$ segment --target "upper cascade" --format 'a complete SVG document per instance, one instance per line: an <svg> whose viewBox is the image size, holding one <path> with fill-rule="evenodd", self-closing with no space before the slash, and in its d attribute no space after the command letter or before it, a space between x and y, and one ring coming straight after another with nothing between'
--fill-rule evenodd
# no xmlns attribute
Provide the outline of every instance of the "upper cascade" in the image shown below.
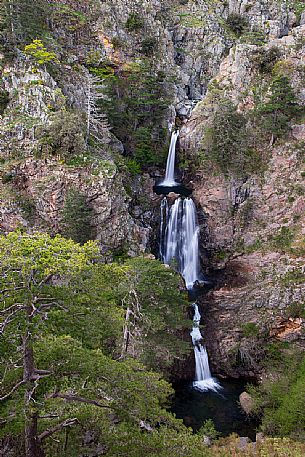
<svg viewBox="0 0 305 457"><path fill-rule="evenodd" d="M167 160L166 171L165 178L159 185L166 187L176 186L178 184L175 180L175 171L176 149L176 145L179 135L179 131L176 131L172 133L170 145L169 152Z"/></svg>

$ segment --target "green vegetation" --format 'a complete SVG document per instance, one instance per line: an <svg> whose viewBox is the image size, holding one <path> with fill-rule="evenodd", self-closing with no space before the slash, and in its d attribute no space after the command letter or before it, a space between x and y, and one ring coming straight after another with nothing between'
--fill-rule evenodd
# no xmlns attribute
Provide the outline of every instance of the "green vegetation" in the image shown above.
<svg viewBox="0 0 305 457"><path fill-rule="evenodd" d="M242 325L242 328L243 336L247 338L257 337L259 334L259 330L256 324L251 322L250 322Z"/></svg>
<svg viewBox="0 0 305 457"><path fill-rule="evenodd" d="M154 55L156 51L158 44L158 42L156 38L154 37L148 37L144 39L141 44L141 51L145 56L150 57Z"/></svg>
<svg viewBox="0 0 305 457"><path fill-rule="evenodd" d="M237 13L233 13L229 14L226 20L226 23L229 29L238 37L239 37L247 30L248 26L248 22L247 18Z"/></svg>
<svg viewBox="0 0 305 457"><path fill-rule="evenodd" d="M40 145L38 150L42 154L49 154L58 156L65 159L82 154L86 150L85 139L85 133L82 127L83 123L79 114L74 112L64 111L58 111L50 116L51 123L49 125L45 125L38 130L38 136Z"/></svg>
<svg viewBox="0 0 305 457"><path fill-rule="evenodd" d="M144 21L142 17L135 13L131 13L128 18L125 25L126 29L130 32L136 32L140 30L144 27Z"/></svg>
<svg viewBox="0 0 305 457"><path fill-rule="evenodd" d="M9 93L5 90L0 90L0 115L3 115L6 108L9 102Z"/></svg>
<svg viewBox="0 0 305 457"><path fill-rule="evenodd" d="M244 114L237 112L235 106L230 102L226 100L218 106L213 118L211 127L206 130L205 141L205 145L206 153L210 159L218 166L223 173L230 171L236 174L243 175L255 170L258 171L260 167L261 158L251 146L251 137L250 130L247 129L248 119Z"/></svg>
<svg viewBox="0 0 305 457"><path fill-rule="evenodd" d="M305 319L305 303L303 302L293 302L285 309L285 314L288 316L286 317L299 318Z"/></svg>
<svg viewBox="0 0 305 457"><path fill-rule="evenodd" d="M277 75L272 80L269 88L270 94L267 101L258 105L256 111L256 116L260 123L262 130L269 134L271 134L273 139L283 136L289 131L289 123L292 117L296 116L300 112L300 108L297 103L296 97L292 88L288 77L283 75Z"/></svg>
<svg viewBox="0 0 305 457"><path fill-rule="evenodd" d="M270 47L272 48L266 50L264 49L259 49L254 52L253 57L255 66L257 67L260 73L265 74L269 74L273 71L274 66L279 59L281 55L279 48L275 46Z"/></svg>
<svg viewBox="0 0 305 457"><path fill-rule="evenodd" d="M37 64L42 65L44 65L48 63L59 63L59 61L55 53L53 52L48 51L47 49L41 40L39 40L35 39L29 44L25 46L24 50L25 54L33 58Z"/></svg>
<svg viewBox="0 0 305 457"><path fill-rule="evenodd" d="M106 86L106 98L99 102L101 112L105 112L110 123L113 127L113 133L123 142L127 155L132 158L144 169L153 165L163 165L166 159L167 149L166 139L167 133L162 124L170 102L165 89L165 75L159 71L156 75L147 60L143 62L134 64L119 72L109 72L105 78L100 68L92 69L93 73L101 78Z"/></svg>
<svg viewBox="0 0 305 457"><path fill-rule="evenodd" d="M69 238L80 244L84 244L92 238L92 230L91 226L92 214L92 209L88 206L86 196L81 193L76 189L68 189L64 206L62 213L62 234L67 238Z"/></svg>
<svg viewBox="0 0 305 457"><path fill-rule="evenodd" d="M197 432L199 435L206 436L212 440L217 440L215 439L219 438L220 434L216 429L214 424L212 420L211 419L207 419L204 423L202 427Z"/></svg>
<svg viewBox="0 0 305 457"><path fill-rule="evenodd" d="M13 438L15 455L23 456L28 448L33 449L26 455L62 456L62 448L66 457L71 457L94 448L102 441L108 456L128 455L141 456L144 449L166 456L169 451L174 456L187 455L197 457L207 455L203 443L165 410L168 397L172 392L170 385L155 373L130 356L138 354L141 359L147 359L148 366L158 366L166 356L171 363L174 355L182 354L175 333L184 321L184 306L187 302L178 290L179 276L158 262L147 259L132 259L123 264L104 265L98 262L99 249L95 242L89 242L82 246L59 236L52 238L45 234L26 235L19 232L0 237L0 284L3 296L1 303L1 414L3 418L0 439ZM85 433L91 433L94 439L89 443L84 442ZM140 430L140 423L152 430L149 432ZM167 328L172 328L173 334L168 334Z"/></svg>
<svg viewBox="0 0 305 457"><path fill-rule="evenodd" d="M258 387L252 387L249 389L251 394L255 400L255 413L262 417L262 423L261 428L263 432L273 436L287 436L299 440L305 440L305 432L304 428L305 418L305 361L302 353L291 353L291 351L285 352L278 350L276 359L273 352L268 358L269 362L276 363L276 369L273 374L272 380L266 380Z"/></svg>

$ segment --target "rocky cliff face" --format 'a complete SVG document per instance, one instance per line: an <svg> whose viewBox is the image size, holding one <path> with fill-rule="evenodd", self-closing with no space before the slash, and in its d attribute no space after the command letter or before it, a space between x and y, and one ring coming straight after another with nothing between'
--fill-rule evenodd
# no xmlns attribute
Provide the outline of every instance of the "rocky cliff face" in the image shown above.
<svg viewBox="0 0 305 457"><path fill-rule="evenodd" d="M256 376L261 373L261 364L266 344L274 342L293 342L300 347L304 347L304 321L302 317L304 302L304 176L302 170L305 125L301 122L292 125L289 135L272 146L267 142L256 145L265 158L264 168L257 172L248 173L241 178L229 170L225 175L207 164L197 171L196 176L192 177L193 195L199 206L202 217L203 258L207 268L217 284L216 289L208 294L203 301L205 319L207 344L215 371L222 375L233 375ZM248 113L255 109L255 91L259 85L265 85L267 76L260 75L253 58L258 46L238 44L221 63L219 72L210 85L205 99L196 106L189 121L182 130L181 141L183 147L194 160L200 156L211 121L217 97L225 97L234 102L239 112ZM304 42L305 30L304 25L292 29L287 36L275 39L272 35L263 48L265 54L276 46L282 56L279 65L289 74L300 105L304 105L304 47L299 43Z"/></svg>
<svg viewBox="0 0 305 457"><path fill-rule="evenodd" d="M135 175L139 171L127 167L122 158L125 146L112 134L112 125L103 117L91 126L94 131L92 145L85 144L89 118L92 114L92 88L96 83L89 71L91 66L100 71L99 91L103 92L106 78L120 71L125 79L125 70L142 61L148 62L152 75L163 75L161 85L169 96L169 107L157 121L165 128L174 123L182 127L180 139L181 156L186 164L196 163L196 169L184 171L191 182L202 225L202 259L205 270L215 281L216 287L203 300L208 348L214 369L218 374L255 376L259 370L263 349L258 348L258 338L282 341L294 341L301 346L303 322L298 310L304 299L302 284L304 245L304 194L302 164L305 134L304 118L299 117L285 138L271 145L259 142L256 148L265 160L259 172L254 170L241 177L231 171L224 173L202 158L202 150L215 108L223 97L230 100L240 113L248 113L255 108L260 87L267 87L262 97L267 97L270 76L259 71L257 56L278 49L277 70L289 77L300 106L304 106L304 13L298 2L232 0L228 1L170 0L73 2L67 1L58 2L64 7L65 15L57 11L48 20L51 45L60 62L52 67L35 62L20 49L9 60L1 55L2 82L1 91L9 97L1 113L0 148L2 180L0 184L0 228L4 232L20 227L56 232L61 229L61 216L68 188L75 188L86 196L87 204L93 209L92 228L106 257L118 251L136 255L149 249L156 238L159 199L152 192L153 181L149 174ZM58 128L62 118L70 127L63 131ZM152 177L161 173L155 167L148 170ZM70 148L72 152L68 157L63 153ZM64 140L56 142L60 135Z"/></svg>

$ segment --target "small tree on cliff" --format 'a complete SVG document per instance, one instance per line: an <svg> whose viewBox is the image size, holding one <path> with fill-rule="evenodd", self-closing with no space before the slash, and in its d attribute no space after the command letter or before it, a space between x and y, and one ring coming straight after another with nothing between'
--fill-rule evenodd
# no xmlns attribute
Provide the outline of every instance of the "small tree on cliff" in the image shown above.
<svg viewBox="0 0 305 457"><path fill-rule="evenodd" d="M285 135L289 129L289 120L300 112L300 107L298 106L296 97L288 77L283 75L279 75L273 78L270 88L270 94L267 102L258 106L255 114L257 115L262 127L267 133L271 134L270 144L272 144L277 138Z"/></svg>

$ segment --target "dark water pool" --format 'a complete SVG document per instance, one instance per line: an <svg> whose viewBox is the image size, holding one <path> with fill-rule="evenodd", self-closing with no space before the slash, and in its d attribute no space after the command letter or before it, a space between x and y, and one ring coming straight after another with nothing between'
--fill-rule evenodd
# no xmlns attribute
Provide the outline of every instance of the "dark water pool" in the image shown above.
<svg viewBox="0 0 305 457"><path fill-rule="evenodd" d="M221 432L222 436L226 436L234 432L241 436L247 436L253 440L255 440L256 429L259 424L249 419L241 409L238 403L240 393L245 390L245 384L238 381L221 381L222 389L217 393L212 391L206 392L201 392L192 388L191 384L179 384L179 386L175 386L176 393L171 410L179 419L183 419L186 426L192 427L194 431L197 431L207 419L212 419L217 431Z"/></svg>

